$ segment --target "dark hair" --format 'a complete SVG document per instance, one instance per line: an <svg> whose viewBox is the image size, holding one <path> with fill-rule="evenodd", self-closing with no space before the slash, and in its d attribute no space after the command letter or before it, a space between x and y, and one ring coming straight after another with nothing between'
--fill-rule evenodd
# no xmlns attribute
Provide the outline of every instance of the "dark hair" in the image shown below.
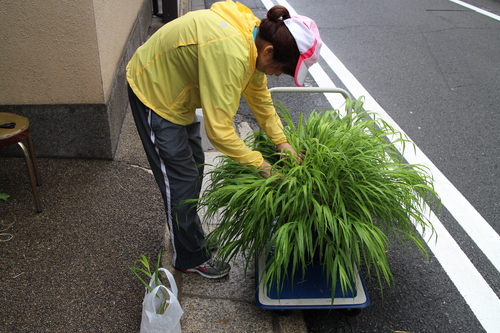
<svg viewBox="0 0 500 333"><path fill-rule="evenodd" d="M296 67L300 54L295 40L283 21L291 17L288 11L284 6L276 5L269 10L266 18L262 19L258 32L259 37L273 45L274 53L273 59L276 63L276 68L289 75L294 76Z"/></svg>

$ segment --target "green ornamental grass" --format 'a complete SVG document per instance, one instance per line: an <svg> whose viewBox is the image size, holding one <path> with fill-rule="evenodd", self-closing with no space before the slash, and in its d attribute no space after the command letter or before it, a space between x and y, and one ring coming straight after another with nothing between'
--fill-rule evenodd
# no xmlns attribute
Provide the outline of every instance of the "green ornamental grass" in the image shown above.
<svg viewBox="0 0 500 333"><path fill-rule="evenodd" d="M146 288L147 292L152 292L153 288L150 284L150 280L154 278L153 285L156 286L163 284L159 278L159 270L161 262L162 251L160 250L157 256L157 259L155 267L151 266L146 256L142 254L140 255L140 259L134 261L134 266L130 267L129 268L140 281L145 288ZM162 288L163 297L157 294L155 296L160 299L160 305L157 309L157 314L164 314L168 306L169 294Z"/></svg>
<svg viewBox="0 0 500 333"><path fill-rule="evenodd" d="M385 122L375 118L374 114L363 110L361 101L348 101L351 112L343 116L336 110L311 113L306 119L302 114L295 126L287 109L278 105L285 124L284 131L288 141L296 151L304 151L301 165L290 156L280 156L274 145L262 131L258 131L246 142L250 147L261 152L277 173L267 179L260 177L258 169L239 165L224 155L213 171L209 172L210 179L207 188L198 202L199 208L205 208L206 220L217 220L217 226L208 236L211 242L220 243L219 259L229 260L242 253L246 261L246 267L258 257L265 254L268 259L262 284L282 286L290 268L293 274L303 274L309 265L322 265L329 281L334 282L338 279L344 293L355 286L351 284L356 275L356 268L364 265L369 273L374 269L381 289L385 280L389 285L393 279L386 254L390 246L388 234L393 234L404 244L413 243L427 256L426 247L417 232L415 226L434 231L429 219L423 214L426 203L434 208L439 202L430 177L423 166L407 164L394 146L387 140L387 136L396 136L403 145L411 143Z"/></svg>

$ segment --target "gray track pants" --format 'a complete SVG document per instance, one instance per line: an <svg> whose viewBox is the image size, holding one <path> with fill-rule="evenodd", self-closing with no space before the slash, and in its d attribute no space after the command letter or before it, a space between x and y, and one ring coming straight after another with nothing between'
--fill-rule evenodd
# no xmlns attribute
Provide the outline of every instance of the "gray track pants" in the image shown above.
<svg viewBox="0 0 500 333"><path fill-rule="evenodd" d="M195 205L182 203L183 200L199 198L203 174L204 152L201 144L200 129L200 123L196 117L192 124L184 126L174 124L162 118L148 108L140 101L129 87L128 90L130 103L136 126L156 181L163 197L171 241L174 249L172 263L176 268L185 269L194 267L208 260L211 256L204 241L204 234Z"/></svg>

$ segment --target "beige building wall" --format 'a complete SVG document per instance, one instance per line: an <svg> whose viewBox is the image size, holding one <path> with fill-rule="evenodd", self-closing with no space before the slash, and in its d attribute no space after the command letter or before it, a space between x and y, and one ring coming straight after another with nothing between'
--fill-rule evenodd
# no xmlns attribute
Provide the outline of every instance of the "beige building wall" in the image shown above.
<svg viewBox="0 0 500 333"><path fill-rule="evenodd" d="M0 15L0 85L0 112L11 112L23 115L30 119L32 136L35 142L35 152L42 157L52 157L113 158L123 121L128 105L125 72L126 63L137 47L145 40L152 17L152 0L54 0L34 1L2 0Z"/></svg>
<svg viewBox="0 0 500 333"><path fill-rule="evenodd" d="M2 85L0 92L0 104L59 104L104 103L109 95L118 64L139 11L144 0L89 0L67 1L9 1L3 0L0 14L2 55L0 66L0 81Z"/></svg>

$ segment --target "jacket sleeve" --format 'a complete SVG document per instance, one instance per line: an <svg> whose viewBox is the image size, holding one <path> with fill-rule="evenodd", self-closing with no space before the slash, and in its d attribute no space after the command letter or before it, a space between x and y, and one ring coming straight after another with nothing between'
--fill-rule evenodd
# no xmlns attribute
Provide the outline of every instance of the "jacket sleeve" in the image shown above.
<svg viewBox="0 0 500 333"><path fill-rule="evenodd" d="M267 135L272 142L276 145L287 141L283 131L283 124L274 107L270 92L267 87L267 79L264 73L257 72L243 94L257 121L260 127Z"/></svg>
<svg viewBox="0 0 500 333"><path fill-rule="evenodd" d="M238 109L245 79L248 75L248 60L245 55L249 54L244 41L240 43L211 43L201 46L199 50L199 82L200 96L207 136L216 149L242 165L250 165L258 167L262 164L263 160L261 153L251 150L236 133L233 124L233 118Z"/></svg>

